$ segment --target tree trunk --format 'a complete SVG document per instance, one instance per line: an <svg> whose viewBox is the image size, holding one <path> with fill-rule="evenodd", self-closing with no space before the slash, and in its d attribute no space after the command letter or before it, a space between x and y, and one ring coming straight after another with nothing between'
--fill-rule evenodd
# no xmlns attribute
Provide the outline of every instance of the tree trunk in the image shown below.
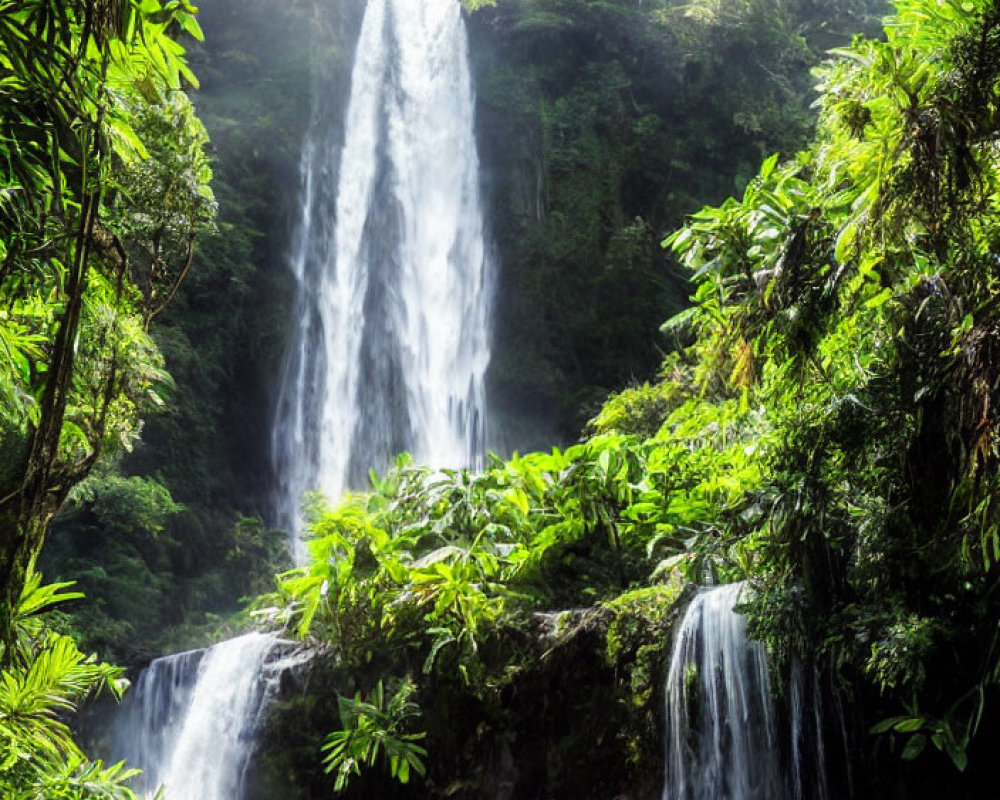
<svg viewBox="0 0 1000 800"><path fill-rule="evenodd" d="M0 663L5 662L14 633L14 617L28 572L34 565L41 550L48 525L70 488L69 474L60 475L58 470L59 446L69 393L71 388L75 358L75 343L80 325L91 241L100 200L100 192L86 193L72 249L71 267L66 284L66 306L56 334L46 376L47 380L40 405L39 422L28 434L29 449L21 470L13 470L12 490L0 502L0 643L4 654ZM86 187L86 171L82 180Z"/></svg>

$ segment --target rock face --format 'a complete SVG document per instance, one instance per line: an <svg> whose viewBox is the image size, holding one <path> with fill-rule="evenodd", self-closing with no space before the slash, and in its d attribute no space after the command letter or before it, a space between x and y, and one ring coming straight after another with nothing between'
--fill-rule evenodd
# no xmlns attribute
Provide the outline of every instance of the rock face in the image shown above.
<svg viewBox="0 0 1000 800"><path fill-rule="evenodd" d="M652 800L661 794L663 765L662 685L667 666L671 625L676 618L677 588L656 587L635 592L601 606L522 616L480 640L477 668L468 670L468 683L442 653L429 676L421 673L426 652L414 648L393 662L382 662L377 654L366 671L345 669L320 653L272 702L269 725L258 750L251 800L310 798L329 795L334 778L321 773L319 747L325 735L338 727L336 691L351 695L370 686L377 678L410 674L420 687L417 697L423 713L419 724L425 732L427 777L402 786L377 767L350 783L345 796L352 798L455 798L459 800L608 799L622 796Z"/></svg>

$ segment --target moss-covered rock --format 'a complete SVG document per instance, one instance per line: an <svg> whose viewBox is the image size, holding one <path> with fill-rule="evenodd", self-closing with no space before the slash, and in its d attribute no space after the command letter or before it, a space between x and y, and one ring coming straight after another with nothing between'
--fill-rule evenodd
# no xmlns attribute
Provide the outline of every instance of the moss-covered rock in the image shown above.
<svg viewBox="0 0 1000 800"><path fill-rule="evenodd" d="M322 774L319 749L326 734L338 728L337 692L346 694L409 674L418 683L428 778L403 786L391 780L387 770L370 770L347 787L347 798L450 798L454 800L495 800L499 798L553 798L607 800L619 796L654 798L660 793L662 768L662 688L669 652L670 632L685 594L682 582L677 581L631 591L595 606L544 612L520 612L483 635L476 655L477 667L462 672L445 656L428 675L420 671L426 655L416 646L375 654L368 668L347 669L320 653L306 677L288 688L274 708L269 733L259 749L258 770L263 798L277 784L289 800L322 796L332 790L333 778Z"/></svg>

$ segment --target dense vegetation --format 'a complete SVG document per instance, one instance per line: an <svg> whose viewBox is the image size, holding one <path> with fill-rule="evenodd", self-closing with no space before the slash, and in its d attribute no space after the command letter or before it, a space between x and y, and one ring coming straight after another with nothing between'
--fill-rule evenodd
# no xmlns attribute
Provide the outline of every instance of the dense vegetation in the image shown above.
<svg viewBox="0 0 1000 800"><path fill-rule="evenodd" d="M491 381L500 427L498 444L516 448L573 440L611 391L653 376L669 340L654 333L664 319L687 304L687 289L658 244L691 211L741 190L763 157L773 152L793 153L806 144L814 117L808 107L814 97L808 73L827 47L848 44L853 33L874 28L887 3L877 0L837 3L728 1L724 2L566 2L562 0L505 0L471 17L472 50L477 80L479 138L492 210L489 216L502 265Z"/></svg>
<svg viewBox="0 0 1000 800"><path fill-rule="evenodd" d="M173 297L192 264L196 234L213 226L215 207L205 152L206 135L180 85L195 80L173 35L202 36L191 5L180 0L127 3L22 0L0 3L0 293L0 643L0 742L0 788L8 798L55 798L130 797L124 768L91 764L75 746L62 716L103 683L117 687L118 672L83 655L69 637L57 633L37 615L58 599L62 583L43 588L33 569L49 522L71 490L103 460L131 447L139 434L141 413L158 402L168 379L147 328Z"/></svg>
<svg viewBox="0 0 1000 800"><path fill-rule="evenodd" d="M200 34L191 9L183 3L144 11L85 3L64 5L39 1L3 7L4 131L3 282L4 314L2 327L5 368L2 374L4 463L0 507L4 595L0 604L0 638L7 638L8 621L20 595L27 566L38 555L45 526L74 483L86 475L109 445L129 446L137 435L137 413L158 398L154 389L166 379L146 331L149 321L166 305L190 266L195 232L210 225L215 210L203 148L206 136L177 87L180 73L194 80L182 59L183 50L165 35L168 25L179 24Z"/></svg>

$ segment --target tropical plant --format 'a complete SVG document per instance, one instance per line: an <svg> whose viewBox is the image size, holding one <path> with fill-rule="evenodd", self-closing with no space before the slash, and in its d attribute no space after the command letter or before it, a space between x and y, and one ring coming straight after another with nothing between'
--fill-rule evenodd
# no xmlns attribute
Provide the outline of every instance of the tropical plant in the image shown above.
<svg viewBox="0 0 1000 800"><path fill-rule="evenodd" d="M410 700L415 688L413 683L406 678L386 702L382 681L377 682L366 701L359 693L353 698L339 696L339 704L342 729L328 735L322 748L325 753L324 764L326 772L336 774L334 789L339 792L346 788L352 775L360 775L362 766L373 767L381 758L387 760L391 776L401 783L408 783L411 769L422 776L426 773L421 757L427 752L416 742L424 738L424 733L406 732L412 720L420 716L419 706Z"/></svg>
<svg viewBox="0 0 1000 800"><path fill-rule="evenodd" d="M0 794L13 800L135 800L127 781L137 773L121 763L108 766L88 760L74 741L65 717L82 701L100 690L108 690L117 697L127 685L121 669L97 661L80 652L70 637L54 632L46 615L54 605L83 596L79 593L66 591L72 583L42 584L39 574L29 573L13 621L15 634L0 677Z"/></svg>

